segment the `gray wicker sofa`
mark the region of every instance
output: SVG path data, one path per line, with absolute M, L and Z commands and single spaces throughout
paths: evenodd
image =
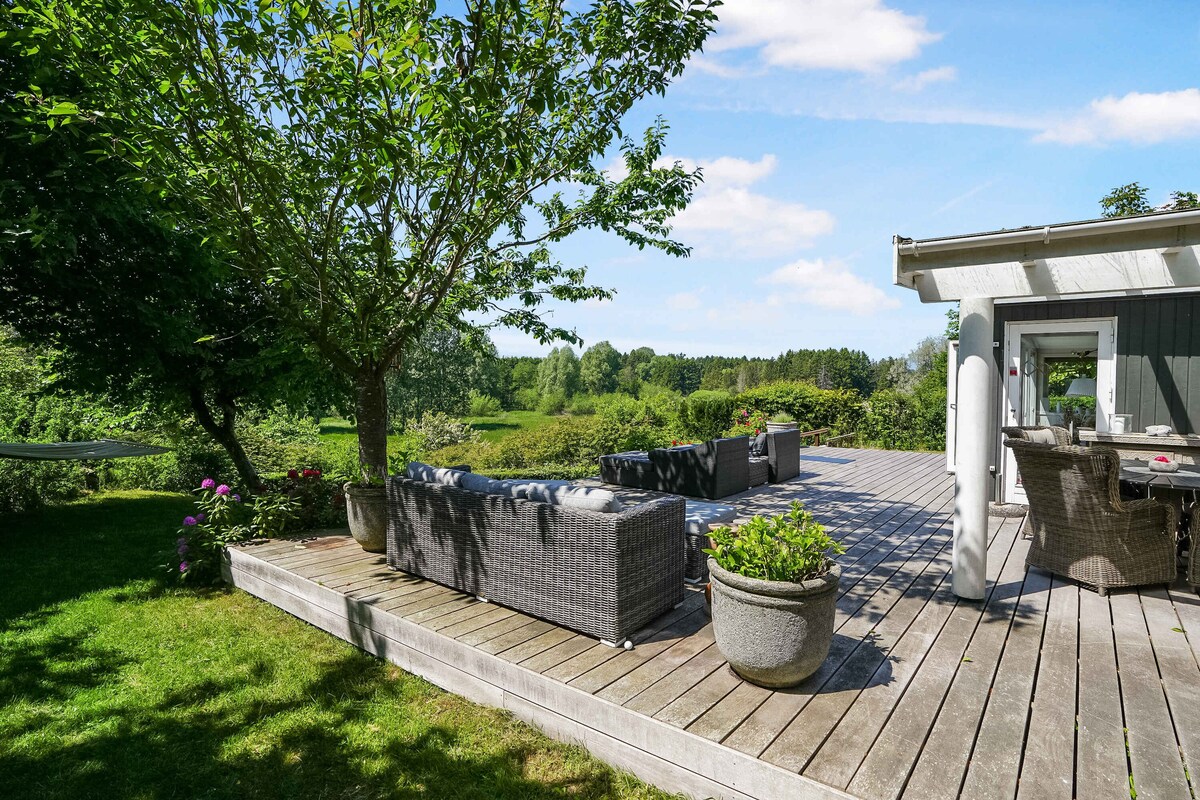
M 633 633 L 684 600 L 684 499 L 666 498 L 612 512 L 600 512 L 391 476 L 387 481 L 388 524 L 387 563 L 392 568 L 423 577 L 614 644 L 626 642 Z

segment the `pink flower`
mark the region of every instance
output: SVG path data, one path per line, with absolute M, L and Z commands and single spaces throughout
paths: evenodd
M 200 487 L 202 489 L 213 489 L 216 485 L 215 481 L 211 477 L 207 477 L 202 480 Z
M 179 566 L 180 573 L 185 573 L 188 571 L 189 565 L 187 561 L 182 561 Z
M 1153 460 L 1157 462 L 1169 463 L 1170 459 L 1161 455 L 1154 458 Z
M 189 515 L 184 517 L 183 522 L 183 526 L 193 526 L 197 524 L 197 519 L 194 517 Z
M 218 485 L 215 490 L 215 494 L 224 496 L 229 494 L 231 490 L 229 486 L 224 484 Z
M 315 478 L 320 477 L 320 471 L 313 469 L 304 469 L 302 474 L 304 478 Z

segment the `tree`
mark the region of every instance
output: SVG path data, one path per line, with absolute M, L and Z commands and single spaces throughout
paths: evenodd
M 560 394 L 567 398 L 578 392 L 580 384 L 580 361 L 570 346 L 562 346 L 553 350 L 541 363 L 538 372 L 538 390 L 541 395 Z
M 596 395 L 609 393 L 616 390 L 618 383 L 618 375 L 623 361 L 620 354 L 608 341 L 601 341 L 586 350 L 581 357 L 580 368 L 580 376 L 582 387 L 587 391 Z
M 439 327 L 427 330 L 417 345 L 411 349 L 402 369 L 393 372 L 387 379 L 387 389 L 389 417 L 398 425 L 421 416 L 424 411 L 437 411 L 458 416 L 467 410 L 469 393 L 473 388 L 486 394 L 494 390 L 493 364 L 496 360 L 495 347 L 482 331 L 464 331 L 454 328 Z
M 158 422 L 190 414 L 226 450 L 246 487 L 257 488 L 258 476 L 234 429 L 239 415 L 247 405 L 269 406 L 283 399 L 296 406 L 317 391 L 330 391 L 302 343 L 268 318 L 250 283 L 231 269 L 212 245 L 204 241 L 195 217 L 184 227 L 172 224 L 158 201 L 127 180 L 131 167 L 115 159 L 98 163 L 87 153 L 95 144 L 69 130 L 56 137 L 20 135 L 24 122 L 18 95 L 31 83 L 52 91 L 74 83 L 49 56 L 24 50 L 28 34 L 11 26 L 12 17 L 3 18 L 0 42 L 0 134 L 6 145 L 0 157 L 0 323 L 11 325 L 24 339 L 56 351 L 55 371 L 77 391 L 104 395 L 134 407 L 153 402 Z
M 649 365 L 655 356 L 654 350 L 648 347 L 640 347 L 632 350 L 624 356 L 618 380 L 618 387 L 620 391 L 633 395 L 637 394 L 642 383 L 648 379 L 649 373 Z
M 54 54 L 87 90 L 55 95 L 32 85 L 27 96 L 31 114 L 56 127 L 85 124 L 105 153 L 139 169 L 146 183 L 179 207 L 209 215 L 213 235 L 266 300 L 269 313 L 313 344 L 328 363 L 354 383 L 363 476 L 386 472 L 385 376 L 431 326 L 478 314 L 546 340 L 576 341 L 573 331 L 549 325 L 538 312 L 545 297 L 571 301 L 609 296 L 605 290 L 584 284 L 586 272 L 555 261 L 549 247 L 577 230 L 599 226 L 635 245 L 686 256 L 687 249 L 669 239 L 669 217 L 685 206 L 700 175 L 679 165 L 656 167 L 667 127 L 659 120 L 640 141 L 621 140 L 627 176 L 617 182 L 596 165 L 621 135 L 620 120 L 639 98 L 664 91 L 711 31 L 716 17 L 710 0 L 599 1 L 576 13 L 551 0 L 470 0 L 462 16 L 438 15 L 433 0 L 303 0 L 282 4 L 229 0 L 30 0 L 22 11 L 37 47 Z M 573 187 L 570 201 L 556 186 Z
M 1100 200 L 1102 216 L 1109 218 L 1145 214 L 1154 211 L 1178 211 L 1200 207 L 1200 197 L 1194 192 L 1176 190 L 1171 193 L 1167 202 L 1157 207 L 1151 206 L 1147 199 L 1148 189 L 1136 182 L 1116 187 Z

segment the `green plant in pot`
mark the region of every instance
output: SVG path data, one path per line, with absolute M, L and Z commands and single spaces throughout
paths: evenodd
M 831 645 L 840 568 L 832 557 L 845 551 L 843 546 L 831 538 L 800 502 L 794 502 L 789 513 L 778 517 L 755 517 L 735 530 L 724 526 L 709 533 L 711 548 L 707 549 L 711 583 L 712 615 L 717 646 L 732 668 L 747 681 L 772 689 L 797 685 L 821 667 Z
M 372 478 L 369 482 L 351 481 L 344 484 L 348 525 L 352 536 L 360 545 L 364 551 L 376 553 L 386 552 L 387 513 L 385 484 L 381 478 Z
M 792 415 L 785 412 L 780 412 L 770 417 L 766 423 L 766 427 L 769 432 L 773 432 L 785 430 L 793 430 L 798 427 L 798 423 Z

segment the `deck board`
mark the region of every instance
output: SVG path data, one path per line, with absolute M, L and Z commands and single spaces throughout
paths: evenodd
M 795 690 L 772 691 L 746 683 L 730 670 L 716 647 L 702 592 L 689 587 L 685 601 L 634 636 L 635 649 L 622 650 L 529 616 L 387 568 L 383 555 L 365 553 L 346 536 L 332 533 L 239 546 L 231 552 L 231 582 L 330 632 L 475 701 L 498 705 L 659 785 L 694 796 L 754 800 L 773 798 L 1014 798 L 1024 800 L 1129 798 L 1131 770 L 1139 798 L 1191 799 L 1200 760 L 1200 727 L 1193 722 L 1200 700 L 1200 597 L 1184 584 L 1099 596 L 1072 583 L 1023 566 L 1028 543 L 1019 535 L 1020 519 L 990 519 L 987 596 L 980 602 L 958 601 L 949 589 L 953 494 L 942 455 L 824 448 L 806 448 L 797 480 L 751 490 L 729 499 L 743 519 L 755 513 L 780 513 L 798 499 L 845 545 L 833 648 L 819 672 Z M 653 495 L 621 490 L 629 502 Z

